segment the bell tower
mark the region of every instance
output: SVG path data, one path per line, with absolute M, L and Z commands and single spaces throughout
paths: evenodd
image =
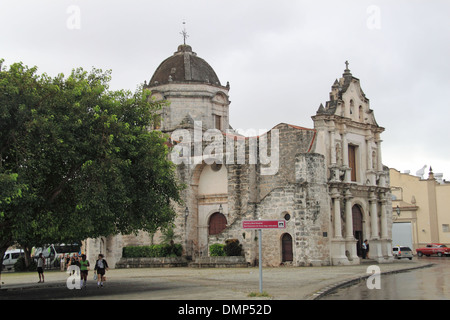
M 149 83 L 143 86 L 152 91 L 152 97 L 157 100 L 166 100 L 171 103 L 161 109 L 161 122 L 158 129 L 165 132 L 170 132 L 180 128 L 184 128 L 193 126 L 194 121 L 201 121 L 203 129 L 218 129 L 225 132 L 229 127 L 229 108 L 230 102 L 228 93 L 230 88 L 229 84 L 223 86 L 212 67 L 203 59 L 197 56 L 190 45 L 186 45 L 187 33 L 183 29 L 183 44 L 179 45 L 177 51 L 161 63 L 154 73 Z

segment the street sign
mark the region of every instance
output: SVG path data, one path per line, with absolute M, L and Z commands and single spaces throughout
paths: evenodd
M 284 220 L 243 220 L 242 225 L 243 229 L 281 229 L 286 228 L 286 221 Z
M 243 220 L 242 225 L 243 229 L 258 230 L 259 236 L 258 235 L 259 257 L 259 290 L 262 295 L 263 292 L 263 288 L 262 265 L 262 229 L 282 229 L 286 228 L 286 220 Z

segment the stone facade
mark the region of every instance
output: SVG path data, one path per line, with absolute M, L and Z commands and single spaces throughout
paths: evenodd
M 335 81 L 326 106 L 321 105 L 315 116 L 313 129 L 282 123 L 260 136 L 245 137 L 234 132 L 229 125 L 229 84 L 222 86 L 211 67 L 196 55 L 189 46 L 181 45 L 175 54 L 162 62 L 147 86 L 155 99 L 167 99 L 171 104 L 162 110 L 159 129 L 171 135 L 175 151 L 171 158 L 177 165 L 178 179 L 188 187 L 182 193 L 184 204 L 176 207 L 178 214 L 174 222 L 177 242 L 183 244 L 185 257 L 192 261 L 204 259 L 209 255 L 209 246 L 215 243 L 224 243 L 228 239 L 237 239 L 242 244 L 245 261 L 254 266 L 258 261 L 258 231 L 243 229 L 243 220 L 286 220 L 286 228 L 262 231 L 263 261 L 264 266 L 292 265 L 297 266 L 310 266 L 360 263 L 362 239 L 368 239 L 370 243 L 370 257 L 380 262 L 391 262 L 391 209 L 389 183 L 389 173 L 382 164 L 380 135 L 385 129 L 378 126 L 357 78 L 353 77 L 347 67 L 341 79 Z M 146 245 L 159 242 L 158 234 L 150 236 L 142 233 L 137 236 L 117 236 L 86 241 L 87 252 L 105 252 L 113 263 L 119 261 L 122 247 L 128 245 Z
M 324 108 L 322 104 L 313 118 L 318 137 L 316 151 L 325 155 L 328 172 L 328 185 L 332 212 L 330 230 L 332 235 L 331 244 L 331 259 L 333 264 L 358 264 L 361 256 L 361 245 L 365 238 L 369 240 L 370 248 L 369 258 L 382 262 L 392 262 L 392 242 L 391 195 L 389 187 L 389 170 L 382 165 L 380 136 L 384 129 L 377 124 L 373 112 L 370 108 L 369 102 L 361 88 L 359 80 L 351 75 L 348 65 L 342 77 L 334 82 L 330 95 L 330 99 Z

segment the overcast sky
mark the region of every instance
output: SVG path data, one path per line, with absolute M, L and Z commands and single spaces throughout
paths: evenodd
M 262 0 L 221 1 L 211 0 L 130 0 L 126 1 L 100 0 L 1 0 L 0 5 L 0 58 L 4 58 L 6 66 L 19 61 L 29 66 L 37 66 L 40 72 L 54 76 L 60 73 L 68 75 L 73 68 L 82 67 L 89 71 L 93 67 L 112 71 L 111 89 L 129 89 L 134 91 L 138 84 L 148 81 L 160 63 L 174 53 L 183 40 L 180 34 L 185 20 L 189 36 L 187 41 L 196 53 L 213 67 L 223 85 L 230 81 L 230 122 L 234 129 L 269 129 L 282 122 L 313 128 L 311 116 L 315 114 L 320 104 L 327 102 L 332 83 L 343 74 L 346 59 L 352 74 L 359 79 L 379 125 L 385 128 L 382 145 L 383 164 L 401 171 L 410 170 L 412 175 L 425 165 L 432 166 L 434 173 L 443 173 L 446 180 L 450 179 L 450 0 L 391 0 L 387 1 L 341 0 L 307 1 L 285 0 L 270 1 Z

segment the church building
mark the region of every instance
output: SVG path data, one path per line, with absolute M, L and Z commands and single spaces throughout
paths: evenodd
M 370 245 L 369 258 L 381 263 L 391 262 L 392 215 L 391 196 L 389 186 L 389 169 L 382 165 L 381 134 L 385 129 L 377 124 L 368 99 L 361 88 L 359 79 L 354 77 L 346 64 L 343 75 L 333 83 L 328 101 L 319 107 L 312 117 L 314 128 L 307 128 L 291 123 L 280 123 L 267 132 L 245 137 L 234 131 L 229 122 L 230 84 L 223 85 L 211 66 L 196 54 L 189 45 L 183 44 L 174 53 L 161 63 L 144 87 L 151 91 L 154 99 L 171 101 L 160 110 L 160 120 L 154 129 L 163 131 L 169 135 L 174 146 L 171 159 L 176 165 L 177 176 L 187 187 L 182 193 L 184 203 L 177 206 L 175 224 L 176 242 L 183 245 L 184 255 L 193 260 L 209 255 L 209 246 L 231 239 L 239 239 L 247 264 L 256 265 L 258 257 L 258 231 L 243 228 L 243 220 L 285 220 L 285 228 L 264 230 L 262 240 L 264 266 L 294 265 L 298 266 L 345 265 L 362 263 L 362 243 L 366 238 Z M 137 236 L 118 235 L 100 239 L 89 239 L 87 246 L 91 252 L 104 252 L 113 264 L 121 258 L 122 247 L 129 245 L 147 245 L 155 239 L 143 233 Z

